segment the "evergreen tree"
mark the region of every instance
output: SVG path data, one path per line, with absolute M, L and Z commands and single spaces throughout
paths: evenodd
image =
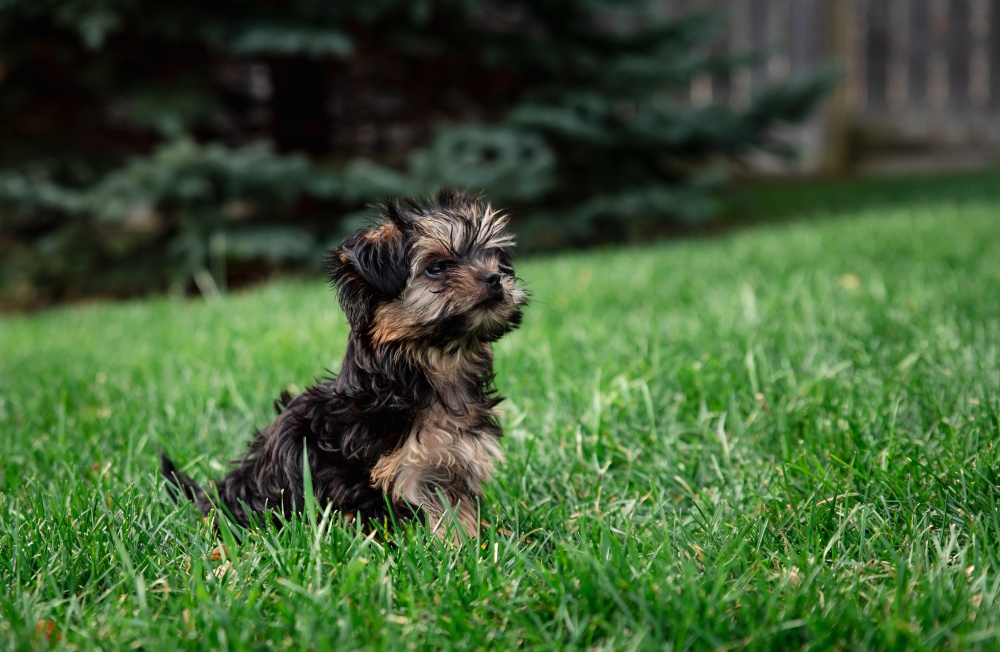
M 61 292 L 120 291 L 214 277 L 218 285 L 245 260 L 284 264 L 312 261 L 316 251 L 351 227 L 365 203 L 392 195 L 428 194 L 441 184 L 483 190 L 497 203 L 512 207 L 528 248 L 574 245 L 655 234 L 663 225 L 711 216 L 720 162 L 772 144 L 768 139 L 772 126 L 804 118 L 828 85 L 825 77 L 776 86 L 740 105 L 693 106 L 686 98 L 692 79 L 700 75 L 727 75 L 752 61 L 747 57 L 720 58 L 711 53 L 721 22 L 708 14 L 663 21 L 646 1 L 584 0 L 376 0 L 352 4 L 321 0 L 137 3 L 130 0 L 0 0 L 0 234 L 0 292 L 49 297 Z

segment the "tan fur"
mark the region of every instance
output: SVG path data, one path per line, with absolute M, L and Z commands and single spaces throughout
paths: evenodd
M 422 507 L 428 515 L 428 523 L 442 537 L 448 531 L 443 521 L 451 510 L 466 536 L 474 536 L 478 527 L 476 510 L 477 502 L 474 495 L 438 495 L 438 490 L 445 491 L 452 486 L 457 475 L 471 484 L 470 489 L 478 496 L 482 483 L 488 480 L 502 454 L 498 440 L 491 436 L 481 436 L 473 431 L 474 414 L 463 408 L 469 401 L 467 384 L 461 381 L 473 364 L 492 359 L 492 351 L 487 345 L 480 349 L 451 355 L 432 349 L 421 349 L 410 352 L 427 372 L 442 402 L 433 405 L 418 416 L 403 446 L 379 460 L 372 472 L 372 482 L 387 493 L 393 492 L 415 506 Z
M 500 271 L 499 249 L 513 246 L 513 237 L 504 230 L 508 218 L 488 207 L 476 204 L 469 213 L 457 215 L 446 212 L 427 215 L 416 222 L 410 279 L 399 298 L 376 307 L 369 330 L 373 344 L 407 343 L 400 354 L 423 369 L 435 390 L 436 401 L 417 415 L 403 444 L 377 462 L 370 474 L 372 485 L 423 510 L 438 536 L 445 536 L 447 515 L 453 513 L 466 536 L 474 536 L 478 528 L 477 507 L 482 485 L 489 477 L 503 454 L 496 434 L 476 432 L 484 417 L 497 417 L 496 411 L 471 408 L 478 370 L 489 368 L 493 355 L 489 344 L 475 343 L 480 329 L 503 326 L 527 299 L 511 275 L 502 275 L 503 301 L 497 304 L 482 279 L 485 274 Z M 426 347 L 424 342 L 445 316 L 460 314 L 470 318 L 468 337 L 452 349 Z M 442 291 L 440 282 L 423 274 L 429 264 L 455 261 L 447 275 L 447 291 Z
M 507 216 L 494 210 L 487 204 L 481 214 L 477 212 L 462 221 L 458 221 L 445 214 L 435 216 L 422 220 L 419 225 L 420 238 L 415 249 L 422 253 L 414 258 L 414 268 L 419 267 L 426 263 L 428 257 L 446 257 L 457 251 L 472 249 L 481 251 L 514 246 L 513 236 L 504 230 L 508 221 Z
M 372 229 L 365 234 L 367 239 L 371 241 L 377 241 L 382 240 L 391 241 L 398 240 L 401 234 L 398 228 L 392 224 L 385 224 Z
M 481 484 L 489 478 L 503 453 L 496 438 L 475 436 L 470 430 L 465 415 L 456 415 L 441 405 L 436 405 L 419 415 L 408 438 L 401 447 L 378 462 L 371 474 L 373 483 L 387 493 L 393 492 L 414 506 L 422 507 L 428 515 L 429 523 L 442 537 L 447 530 L 441 525 L 450 508 L 456 515 L 460 525 L 467 536 L 474 536 L 478 526 L 476 515 L 476 498 L 471 495 L 437 495 L 437 489 L 451 486 L 456 471 L 461 471 L 464 479 L 474 483 L 472 489 L 479 493 Z
M 399 300 L 389 304 L 382 305 L 377 309 L 371 332 L 373 341 L 379 344 L 383 344 L 404 339 L 411 339 L 425 335 L 430 329 L 434 321 L 439 318 L 446 306 L 441 297 L 432 292 L 427 280 L 418 276 L 415 280 L 411 281 Z
M 482 299 L 484 290 L 478 280 L 484 272 L 498 271 L 498 258 L 488 250 L 512 245 L 512 237 L 502 230 L 507 221 L 505 217 L 493 211 L 487 205 L 484 226 L 471 231 L 455 228 L 453 220 L 445 218 L 424 220 L 420 223 L 424 237 L 413 247 L 419 254 L 414 256 L 411 280 L 399 300 L 378 307 L 371 329 L 373 342 L 383 344 L 406 339 L 415 339 L 426 335 L 446 309 L 456 312 L 464 312 L 471 309 Z M 431 290 L 431 283 L 419 273 L 431 260 L 447 260 L 454 251 L 459 251 L 473 245 L 482 252 L 475 263 L 462 268 L 454 278 L 452 291 L 446 297 Z M 524 293 L 516 284 L 513 278 L 504 278 L 503 283 L 504 290 L 510 298 L 512 307 L 524 303 Z M 492 312 L 483 315 L 483 319 L 503 322 L 510 314 Z

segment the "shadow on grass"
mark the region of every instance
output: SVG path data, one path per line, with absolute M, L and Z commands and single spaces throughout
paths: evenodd
M 912 175 L 893 177 L 874 177 L 816 180 L 775 180 L 748 182 L 736 186 L 728 193 L 721 222 L 736 228 L 773 222 L 806 219 L 817 216 L 836 216 L 879 207 L 936 202 L 1000 201 L 1000 166 L 986 170 L 971 172 L 955 172 L 932 175 Z

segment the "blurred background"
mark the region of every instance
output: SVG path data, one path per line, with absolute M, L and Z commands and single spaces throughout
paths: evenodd
M 512 211 L 522 252 L 533 252 L 719 231 L 739 224 L 744 215 L 728 198 L 734 185 L 757 180 L 917 172 L 989 167 L 1000 155 L 1000 3 L 983 0 L 374 0 L 346 3 L 323 0 L 178 0 L 155 4 L 136 0 L 1 0 L 0 5 L 0 309 L 19 310 L 96 297 L 124 297 L 164 291 L 213 294 L 279 273 L 319 273 L 320 253 L 364 222 L 367 204 L 387 198 L 430 194 L 441 185 L 475 189 Z

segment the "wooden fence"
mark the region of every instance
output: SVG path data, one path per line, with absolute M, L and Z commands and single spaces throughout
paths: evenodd
M 717 9 L 728 15 L 728 32 L 719 47 L 724 51 L 764 50 L 768 55 L 765 62 L 728 80 L 694 83 L 691 90 L 693 102 L 714 99 L 737 101 L 768 83 L 809 74 L 824 65 L 840 66 L 844 82 L 821 114 L 812 123 L 785 134 L 805 151 L 800 168 L 838 170 L 853 166 L 928 167 L 985 162 L 1000 159 L 1000 0 L 652 0 L 672 14 L 698 9 Z M 766 168 L 771 164 L 763 158 L 759 163 Z

